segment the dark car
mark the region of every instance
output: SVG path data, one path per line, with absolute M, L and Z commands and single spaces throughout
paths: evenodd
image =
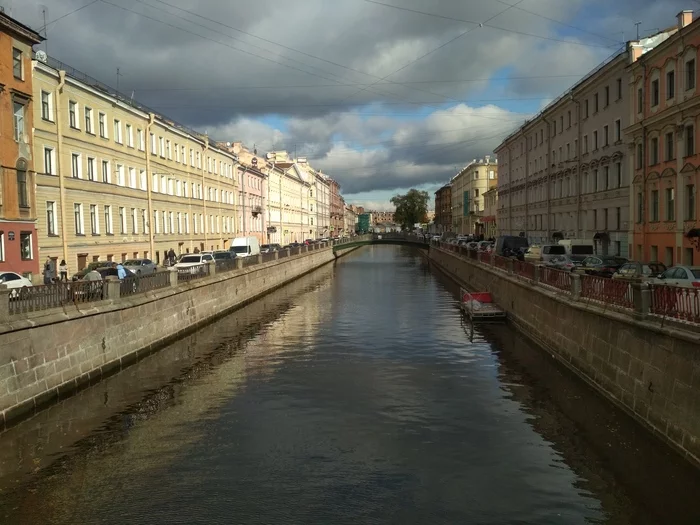
M 224 260 L 234 260 L 236 257 L 236 253 L 232 251 L 228 250 L 224 251 L 224 250 L 220 251 L 216 251 L 212 252 L 212 255 L 215 261 Z
M 666 271 L 666 267 L 663 263 L 657 262 L 643 263 L 635 261 L 631 261 L 622 265 L 613 276 L 613 278 L 618 279 L 645 280 L 653 278 Z
M 495 249 L 495 254 L 501 256 L 514 256 L 523 253 L 529 246 L 527 238 L 519 236 L 501 236 L 497 238 Z
M 116 267 L 116 263 L 111 261 L 101 261 L 90 263 L 84 268 L 73 275 L 72 278 L 73 281 L 82 280 L 88 273 L 94 269 L 100 270 L 101 268 L 105 268 Z
M 107 277 L 110 276 L 118 277 L 118 271 L 115 263 L 109 263 L 114 266 L 108 266 L 100 267 L 96 268 L 97 272 L 102 276 L 103 280 Z M 126 277 L 134 277 L 137 275 L 130 270 L 124 267 L 124 271 L 126 272 Z
M 576 260 L 574 257 L 566 255 L 555 255 L 545 262 L 545 266 L 561 270 L 569 271 L 573 271 L 581 265 L 581 260 Z
M 581 264 L 579 270 L 589 275 L 593 275 L 603 277 L 611 277 L 623 265 L 627 263 L 627 259 L 621 257 L 609 256 L 589 256 L 584 259 Z

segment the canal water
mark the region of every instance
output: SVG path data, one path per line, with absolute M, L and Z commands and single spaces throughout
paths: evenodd
M 479 327 L 471 344 L 458 308 L 458 286 L 431 267 L 412 248 L 393 246 L 367 246 L 224 318 L 0 435 L 0 523 L 17 524 L 500 524 L 700 524 L 698 472 L 518 334 L 506 326 Z

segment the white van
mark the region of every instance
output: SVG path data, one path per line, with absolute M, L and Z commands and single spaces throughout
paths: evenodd
M 567 255 L 572 256 L 581 256 L 585 257 L 594 255 L 594 241 L 591 239 L 564 239 L 559 241 L 558 245 L 564 246 Z
M 237 257 L 246 257 L 260 255 L 260 246 L 257 237 L 251 236 L 246 237 L 240 237 L 232 240 L 229 250 L 235 253 Z

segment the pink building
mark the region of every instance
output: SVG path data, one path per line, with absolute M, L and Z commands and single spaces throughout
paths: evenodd
M 267 236 L 265 234 L 266 228 L 264 211 L 266 202 L 266 176 L 257 166 L 263 167 L 267 163 L 264 159 L 248 152 L 242 151 L 238 153 L 240 162 L 237 175 L 239 184 L 237 233 L 236 237 L 253 236 L 258 238 L 260 244 L 264 244 Z

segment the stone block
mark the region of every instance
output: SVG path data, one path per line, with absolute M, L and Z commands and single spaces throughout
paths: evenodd
M 17 374 L 16 379 L 17 377 L 17 382 L 21 390 L 37 382 L 35 370 L 32 369 L 22 373 Z
M 44 380 L 48 376 L 54 375 L 56 371 L 55 370 L 55 362 L 51 362 L 38 366 L 35 370 L 36 376 L 38 381 Z
M 673 384 L 673 388 L 671 396 L 673 403 L 686 413 L 692 413 L 695 397 L 692 388 L 687 385 L 683 384 L 676 380 Z

